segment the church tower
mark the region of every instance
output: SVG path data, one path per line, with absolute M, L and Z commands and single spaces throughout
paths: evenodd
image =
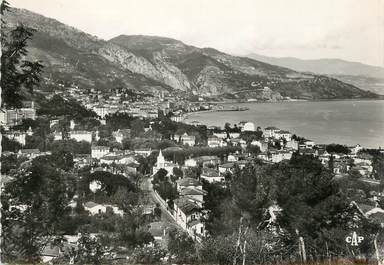
M 157 165 L 156 163 L 157 169 L 164 168 L 165 166 L 165 159 L 163 155 L 161 149 L 157 158 Z

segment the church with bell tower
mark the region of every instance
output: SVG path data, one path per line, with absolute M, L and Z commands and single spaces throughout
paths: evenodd
M 153 168 L 153 174 L 156 174 L 161 168 L 167 170 L 168 174 L 166 175 L 168 175 L 172 174 L 173 170 L 174 167 L 178 167 L 178 165 L 169 161 L 166 161 L 166 160 L 162 153 L 162 150 L 160 150 L 158 155 L 156 164 Z

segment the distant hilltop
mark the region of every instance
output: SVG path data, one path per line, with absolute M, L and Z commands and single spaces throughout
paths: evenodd
M 379 94 L 384 95 L 384 68 L 382 67 L 369 65 L 357 62 L 352 62 L 339 59 L 319 59 L 307 60 L 291 57 L 270 57 L 253 53 L 247 55 L 247 57 L 267 63 L 292 69 L 296 71 L 309 72 L 334 77 L 344 82 L 352 84 L 362 89 L 371 91 Z
M 377 94 L 370 92 L 328 76 L 306 73 L 244 57 L 233 56 L 211 48 L 198 48 L 173 39 L 161 37 L 137 35 L 130 36 L 122 35 L 109 40 L 103 40 L 63 24 L 58 21 L 26 10 L 13 9 L 4 18 L 10 28 L 20 22 L 37 30 L 29 46 L 29 56 L 42 61 L 45 66 L 45 75 L 53 79 L 74 82 L 85 88 L 96 87 L 100 89 L 108 89 L 120 86 L 140 91 L 151 92 L 167 91 L 218 99 L 251 99 L 277 100 L 287 97 L 294 99 L 344 99 L 377 98 Z M 271 89 L 267 93 L 263 90 L 264 86 Z

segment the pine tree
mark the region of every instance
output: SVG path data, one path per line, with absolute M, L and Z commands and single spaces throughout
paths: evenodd
M 28 54 L 27 47 L 27 43 L 32 37 L 35 30 L 27 27 L 21 24 L 12 29 L 8 28 L 6 22 L 1 18 L 1 42 L 2 46 L 1 65 L 1 96 L 3 105 L 9 108 L 15 107 L 16 108 L 20 107 L 24 97 L 23 95 L 24 91 L 32 92 L 35 86 L 39 84 L 43 67 L 43 65 L 38 61 L 33 62 L 25 59 Z M 2 1 L 0 8 L 2 18 L 6 12 L 12 12 L 7 1 Z

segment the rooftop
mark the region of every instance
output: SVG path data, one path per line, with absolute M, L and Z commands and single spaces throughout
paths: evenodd
M 279 130 L 279 128 L 272 126 L 268 127 L 266 127 L 265 130 Z
M 219 172 L 217 170 L 209 168 L 203 168 L 201 175 L 204 175 L 204 177 L 219 177 Z
M 196 225 L 201 223 L 201 221 L 196 219 L 194 220 L 192 220 L 188 222 L 188 226 L 191 227 L 195 226 Z
M 92 146 L 92 148 L 91 146 L 92 150 L 109 150 L 109 147 L 107 146 Z
M 180 194 L 185 196 L 192 195 L 204 195 L 207 193 L 204 190 L 195 188 L 194 187 L 192 188 L 186 188 L 182 190 Z
M 40 150 L 38 149 L 20 149 L 20 153 L 25 154 L 41 153 L 40 152 Z
M 92 208 L 97 206 L 100 205 L 94 202 L 90 201 L 85 203 L 84 202 L 84 207 L 88 208 Z
M 226 163 L 221 165 L 220 166 L 220 167 L 225 168 L 232 168 L 234 165 L 234 163 Z
M 181 179 L 177 181 L 178 185 L 183 186 L 197 186 L 201 185 L 199 181 L 197 179 L 191 178 L 185 178 Z
M 191 200 L 187 198 L 179 198 L 178 200 L 177 198 L 174 202 L 177 206 L 183 213 L 188 214 L 198 211 L 201 209 L 199 205 L 192 200 Z
M 70 134 L 92 134 L 92 132 L 83 130 L 78 130 L 80 131 L 70 131 Z

